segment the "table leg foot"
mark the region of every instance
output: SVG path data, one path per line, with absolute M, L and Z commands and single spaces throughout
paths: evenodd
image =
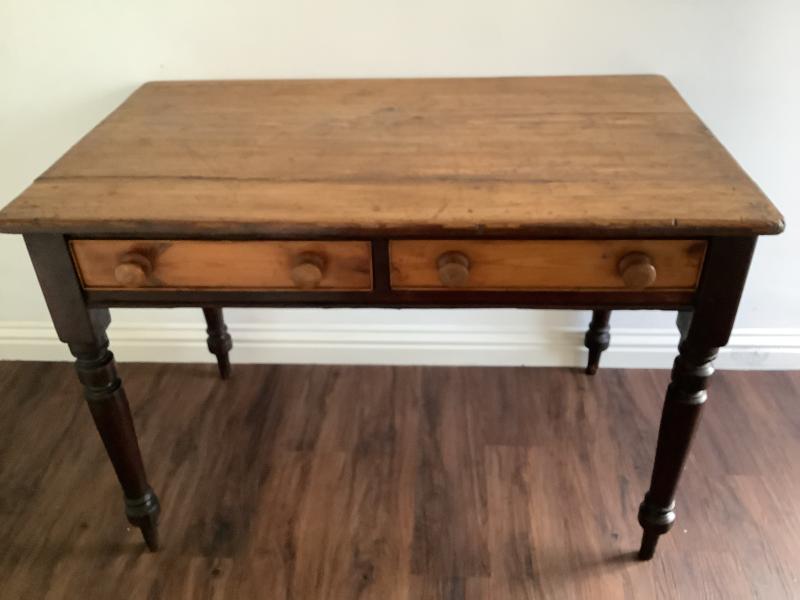
M 130 498 L 125 498 L 126 514 L 129 522 L 140 529 L 145 542 L 149 550 L 155 552 L 159 547 L 158 524 L 160 512 L 160 505 L 157 497 L 152 490 L 148 490 L 142 497 L 132 499 Z
M 674 509 L 675 505 L 674 501 L 670 503 L 667 507 L 661 507 L 652 503 L 647 495 L 639 507 L 638 520 L 643 529 L 643 533 L 638 558 L 641 560 L 650 560 L 654 555 L 657 543 L 660 536 L 668 532 L 674 523 L 675 517 Z
M 216 356 L 220 375 L 222 379 L 229 379 L 231 372 L 231 365 L 229 357 L 229 352 L 232 348 L 232 339 L 227 329 L 223 316 L 222 309 L 214 307 L 204 307 L 203 310 L 207 325 L 207 343 L 209 351 Z
M 217 362 L 219 374 L 221 379 L 226 380 L 230 378 L 231 374 L 231 365 L 229 357 L 227 353 L 221 353 L 217 355 Z
M 595 310 L 584 338 L 584 344 L 587 348 L 589 352 L 587 365 L 585 372 L 590 375 L 594 375 L 597 371 L 599 367 L 599 363 L 602 352 L 608 348 L 610 343 L 610 330 L 609 323 L 611 310 Z
M 652 559 L 655 553 L 656 547 L 660 534 L 654 531 L 645 529 L 643 533 L 640 548 L 637 557 L 639 560 L 646 561 Z

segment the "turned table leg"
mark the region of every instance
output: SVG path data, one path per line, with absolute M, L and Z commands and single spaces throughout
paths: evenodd
M 639 509 L 638 520 L 644 530 L 638 555 L 640 559 L 647 560 L 653 557 L 659 537 L 670 530 L 675 520 L 675 497 L 679 480 L 685 464 L 707 395 L 706 389 L 710 378 L 714 371 L 712 363 L 720 347 L 726 344 L 730 336 L 755 243 L 753 238 L 713 238 L 706 252 L 703 275 L 698 288 L 693 309 L 679 312 L 678 325 L 681 335 L 679 354 L 674 363 L 663 407 L 650 486 Z
M 221 379 L 229 379 L 231 371 L 231 366 L 229 358 L 229 352 L 232 348 L 232 338 L 228 332 L 227 327 L 224 321 L 222 309 L 213 307 L 204 307 L 203 311 L 207 325 L 207 343 L 209 351 L 216 356 Z
M 644 530 L 638 558 L 645 560 L 652 558 L 659 537 L 671 528 L 675 519 L 675 493 L 707 395 L 706 390 L 708 380 L 714 371 L 712 364 L 719 348 L 703 346 L 688 336 L 692 315 L 688 312 L 679 314 L 678 322 L 682 337 L 667 391 L 660 424 L 655 458 L 650 487 L 639 509 L 638 519 Z
M 610 310 L 593 310 L 592 317 L 584 339 L 584 345 L 589 350 L 587 366 L 585 372 L 590 375 L 594 375 L 598 370 L 601 353 L 609 347 L 610 339 L 610 330 L 609 323 L 611 312 Z
M 91 414 L 123 491 L 126 515 L 129 522 L 140 529 L 149 549 L 156 550 L 158 546 L 158 532 L 157 527 L 160 510 L 159 501 L 147 480 L 127 399 L 115 366 L 113 355 L 108 349 L 106 330 L 110 322 L 110 315 L 107 308 L 88 307 L 69 252 L 68 242 L 63 236 L 55 234 L 29 234 L 24 237 L 54 325 L 60 339 L 67 344 L 76 361 L 76 368 Z
M 140 529 L 149 549 L 154 552 L 158 547 L 158 532 L 157 527 L 160 510 L 159 501 L 147 480 L 125 391 L 117 374 L 113 355 L 108 349 L 108 340 L 104 339 L 94 344 L 70 344 L 70 350 L 76 358 L 76 368 L 79 379 L 84 386 L 86 399 L 96 426 L 124 493 L 126 515 L 129 522 Z

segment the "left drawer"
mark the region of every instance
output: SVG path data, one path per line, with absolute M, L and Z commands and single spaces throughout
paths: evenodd
M 372 286 L 371 245 L 366 241 L 252 241 L 75 239 L 70 242 L 72 253 L 84 288 L 115 288 L 297 290 L 370 290 Z

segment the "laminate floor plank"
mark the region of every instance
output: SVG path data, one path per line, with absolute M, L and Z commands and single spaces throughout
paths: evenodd
M 418 442 L 420 451 L 415 484 L 415 514 L 411 572 L 462 581 L 470 577 L 480 577 L 490 575 L 486 529 L 488 515 L 487 510 L 486 477 L 480 426 L 470 406 L 469 396 L 480 384 L 475 372 L 456 368 L 445 368 L 439 371 L 426 370 L 424 374 Z
M 120 364 L 150 480 L 161 497 L 163 549 L 148 554 L 137 532 L 125 522 L 119 489 L 69 363 L 2 362 L 0 376 L 0 599 L 226 599 L 230 598 L 431 600 L 630 599 L 799 599 L 800 593 L 800 372 L 720 372 L 714 377 L 704 418 L 683 475 L 674 530 L 662 539 L 653 562 L 634 561 L 640 533 L 635 511 L 648 482 L 667 371 L 602 369 L 592 378 L 575 369 L 292 366 L 235 366 L 232 380 L 220 381 L 214 364 Z

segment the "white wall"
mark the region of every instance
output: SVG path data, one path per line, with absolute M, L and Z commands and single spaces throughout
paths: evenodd
M 784 235 L 761 240 L 732 341 L 737 351 L 722 358 L 722 366 L 800 368 L 800 235 L 795 225 L 800 219 L 798 164 L 800 151 L 800 4 L 793 0 L 559 0 L 424 0 L 341 0 L 333 2 L 255 0 L 100 2 L 81 1 L 0 2 L 0 204 L 8 202 L 143 81 L 155 79 L 514 75 L 612 73 L 660 73 L 668 76 L 695 110 L 784 213 L 789 227 Z M 587 313 L 511 311 L 387 312 L 232 310 L 228 314 L 239 340 L 235 360 L 288 360 L 570 364 L 581 360 L 579 331 L 587 321 Z M 0 358 L 50 358 L 67 356 L 56 343 L 20 237 L 0 235 Z M 111 341 L 121 359 L 204 359 L 199 310 L 143 311 L 114 310 Z M 670 314 L 618 313 L 613 320 L 616 334 L 607 364 L 668 366 L 674 341 Z M 157 342 L 161 346 L 156 356 L 145 349 Z

